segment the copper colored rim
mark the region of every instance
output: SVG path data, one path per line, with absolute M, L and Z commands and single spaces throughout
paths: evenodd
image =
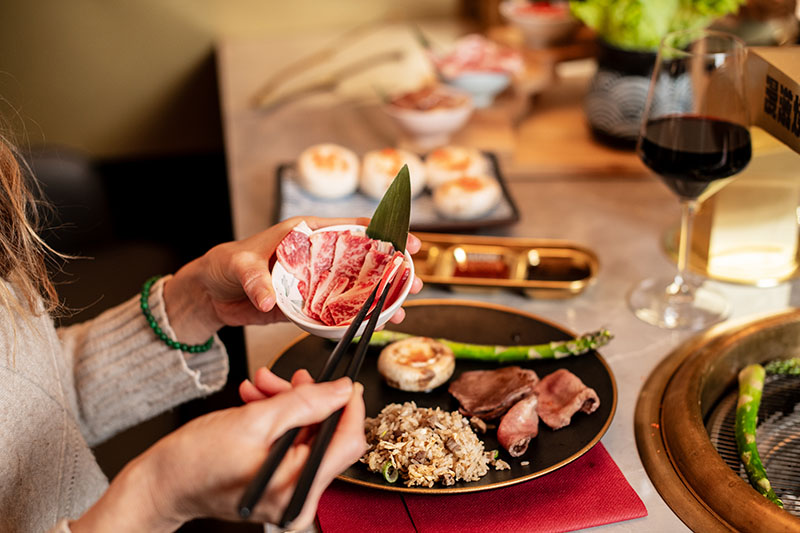
M 709 393 L 734 384 L 736 373 L 745 362 L 733 359 L 732 348 L 753 335 L 766 335 L 800 321 L 800 309 L 719 325 L 685 342 L 656 367 L 642 389 L 636 407 L 634 425 L 637 446 L 644 466 L 655 487 L 672 510 L 694 531 L 764 531 L 766 523 L 770 532 L 800 531 L 800 519 L 772 504 L 741 479 L 720 457 L 710 440 L 704 424 L 704 407 L 708 409 Z M 774 356 L 765 350 L 751 353 L 749 362 L 762 362 Z M 712 381 L 712 376 L 728 375 L 727 383 Z

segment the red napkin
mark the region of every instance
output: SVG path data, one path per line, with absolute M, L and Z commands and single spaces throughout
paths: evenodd
M 472 493 L 435 496 L 407 494 L 369 489 L 338 481 L 332 484 L 321 498 L 317 514 L 318 525 L 322 533 L 352 533 L 380 531 L 430 533 L 459 532 L 564 532 L 647 516 L 647 509 L 600 442 L 579 459 L 547 475 L 504 488 Z

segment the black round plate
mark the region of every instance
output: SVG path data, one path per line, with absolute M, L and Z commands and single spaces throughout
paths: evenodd
M 555 431 L 540 422 L 538 437 L 532 440 L 525 455 L 512 459 L 498 443 L 495 429 L 479 436 L 487 450 L 498 449 L 502 458 L 512 466 L 510 470 L 492 470 L 479 481 L 459 482 L 452 486 L 408 487 L 399 482 L 392 484 L 385 482 L 380 474 L 370 472 L 363 463 L 355 463 L 339 477 L 346 481 L 379 489 L 416 493 L 451 493 L 470 492 L 498 488 L 541 476 L 575 460 L 597 443 L 610 425 L 616 408 L 617 392 L 613 374 L 603 358 L 595 351 L 583 355 L 556 360 L 543 360 L 523 362 L 518 365 L 535 370 L 540 378 L 560 368 L 568 369 L 597 392 L 601 404 L 593 414 L 575 413 L 569 426 Z M 401 325 L 390 325 L 390 329 L 421 335 L 474 343 L 506 345 L 542 343 L 573 338 L 573 333 L 535 316 L 505 307 L 477 302 L 453 300 L 414 300 L 404 304 L 407 316 Z M 364 396 L 367 416 L 376 416 L 386 404 L 413 401 L 420 407 L 438 407 L 450 411 L 457 410 L 458 402 L 448 393 L 446 384 L 428 393 L 404 392 L 387 386 L 377 370 L 376 363 L 380 348 L 371 348 L 357 379 L 365 386 Z M 296 369 L 307 368 L 313 376 L 318 374 L 334 345 L 332 341 L 306 335 L 288 347 L 275 361 L 272 371 L 288 380 Z M 452 380 L 469 370 L 498 368 L 497 363 L 459 360 Z

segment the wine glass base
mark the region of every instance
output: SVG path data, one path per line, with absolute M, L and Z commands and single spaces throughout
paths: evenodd
M 702 329 L 725 319 L 729 316 L 730 306 L 724 295 L 712 288 L 701 286 L 686 294 L 670 294 L 668 287 L 673 283 L 673 278 L 651 278 L 643 281 L 632 290 L 629 296 L 629 304 L 635 315 L 644 322 L 666 329 Z

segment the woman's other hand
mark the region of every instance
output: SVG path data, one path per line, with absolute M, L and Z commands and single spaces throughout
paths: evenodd
M 256 372 L 252 381 L 248 379 L 242 381 L 239 387 L 239 394 L 241 399 L 246 403 L 270 398 L 278 393 L 286 391 L 295 386 L 302 384 L 312 383 L 315 381 L 306 369 L 300 369 L 295 372 L 289 382 L 273 373 L 265 367 L 260 367 Z
M 266 230 L 244 240 L 225 243 L 214 247 L 203 256 L 189 263 L 178 271 L 164 286 L 164 295 L 167 313 L 178 340 L 191 344 L 202 343 L 224 325 L 235 326 L 270 323 L 284 318 L 276 307 L 270 272 L 270 261 L 278 244 L 294 226 L 303 220 L 313 229 L 340 224 L 353 224 L 368 225 L 369 218 L 340 218 L 295 217 L 286 220 Z M 419 239 L 409 233 L 407 248 L 410 254 L 417 253 L 421 245 Z M 422 289 L 422 281 L 415 277 L 411 290 L 413 295 Z M 391 322 L 399 322 L 406 316 L 402 308 L 392 317 Z
M 344 411 L 300 514 L 291 526 L 300 529 L 311 524 L 321 494 L 333 479 L 362 456 L 365 450 L 363 387 L 347 378 L 319 384 L 310 383 L 306 372 L 294 386 L 278 378 L 276 386 L 267 387 L 270 398 L 251 401 L 246 405 L 212 413 L 195 419 L 163 439 L 130 464 L 120 473 L 95 507 L 73 525 L 74 531 L 90 531 L 107 523 L 102 520 L 119 520 L 118 511 L 147 527 L 147 531 L 168 531 L 191 519 L 204 516 L 230 520 L 238 520 L 237 506 L 245 490 L 266 458 L 273 443 L 290 428 L 313 426 L 344 406 Z M 298 476 L 310 452 L 307 440 L 301 435 L 285 456 L 250 518 L 255 521 L 274 522 L 279 520 L 293 493 Z M 120 505 L 130 508 L 120 512 Z

